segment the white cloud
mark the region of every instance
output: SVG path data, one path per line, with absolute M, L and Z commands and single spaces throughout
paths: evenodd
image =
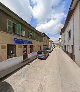
M 1 2 L 13 11 L 21 17 L 28 22 L 30 22 L 32 17 L 32 10 L 30 4 L 28 0 L 0 0 L 0 2 Z
M 61 13 L 57 14 L 55 14 L 51 19 L 50 21 L 43 24 L 39 24 L 36 28 L 38 30 L 42 32 L 51 33 L 52 34 L 59 33 L 61 28 L 63 27 L 63 24 L 61 22 L 63 17 L 65 17 L 64 13 L 59 14 Z
M 66 15 L 64 13 L 65 2 L 63 2 L 61 3 L 62 0 L 30 0 L 32 2 L 29 2 L 29 0 L 1 0 L 0 1 L 1 2 L 11 9 L 13 11 L 16 13 L 25 20 L 29 23 L 30 23 L 32 17 L 36 19 L 37 20 L 37 24 L 36 29 L 42 32 L 45 32 L 46 34 L 50 33 L 48 34 L 54 34 L 59 33 L 61 28 L 63 25 L 61 21 L 64 20 L 62 19 L 66 17 Z M 56 40 L 59 38 L 51 37 L 52 39 Z M 31 5 L 32 3 L 32 7 Z
M 50 17 L 51 17 L 51 15 L 53 11 L 52 7 L 53 7 L 57 6 L 60 2 L 62 0 L 30 0 L 33 2 L 34 6 L 32 10 L 33 12 L 33 16 L 37 19 L 39 23 L 43 23 L 44 22 Z M 60 10 L 59 9 L 59 11 L 60 11 Z
M 45 32 L 46 34 L 50 33 L 48 34 L 55 34 L 60 32 L 62 27 L 63 27 L 62 21 L 66 16 L 64 13 L 65 2 L 62 2 L 61 4 L 61 0 L 30 0 L 33 2 L 34 6 L 32 9 L 33 14 L 34 18 L 36 18 L 38 23 L 36 29 L 42 32 Z M 53 37 L 51 38 L 56 40 L 59 38 L 55 38 Z

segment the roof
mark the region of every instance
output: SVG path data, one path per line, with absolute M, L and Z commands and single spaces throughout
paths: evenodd
M 62 35 L 62 32 L 63 34 L 65 30 L 72 16 L 77 5 L 79 1 L 80 0 L 72 0 L 69 10 L 66 20 L 64 26 L 61 30 L 60 34 Z
M 33 27 L 24 20 L 21 18 L 16 14 L 7 7 L 0 2 L 0 10 L 4 12 L 10 16 L 23 24 L 33 31 L 40 35 L 42 35 L 41 32 L 40 32 Z
M 53 42 L 54 41 L 50 39 L 49 42 Z
M 44 33 L 42 33 L 43 37 L 45 37 L 46 36 L 49 40 L 50 38 Z

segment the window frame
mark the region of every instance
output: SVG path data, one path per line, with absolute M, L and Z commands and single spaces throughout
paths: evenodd
M 17 34 L 17 23 L 14 22 L 12 23 L 16 25 L 16 29 L 14 33 L 14 28 L 13 30 L 13 34 Z M 14 26 L 13 25 L 13 27 L 14 27 Z
M 13 33 L 13 21 L 9 19 L 7 19 L 7 32 L 11 34 Z M 12 32 L 9 31 L 8 27 L 11 27 L 12 28 Z M 9 20 L 12 24 L 12 26 L 8 25 L 9 23 L 8 24 Z

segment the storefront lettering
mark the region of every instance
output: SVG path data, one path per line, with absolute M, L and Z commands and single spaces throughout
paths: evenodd
M 32 42 L 27 40 L 25 40 L 14 38 L 15 45 L 16 44 L 32 44 Z

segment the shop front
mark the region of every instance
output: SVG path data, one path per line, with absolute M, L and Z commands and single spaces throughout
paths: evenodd
M 28 45 L 30 45 L 30 53 L 34 52 L 33 51 L 33 46 L 31 41 L 21 39 L 15 38 L 14 39 L 14 43 L 17 45 L 22 45 L 23 47 L 23 52 L 22 50 L 23 54 L 23 60 L 26 60 L 28 57 Z
M 0 61 L 4 61 L 10 58 L 18 57 L 23 56 L 23 60 L 27 59 L 29 56 L 29 54 L 33 53 L 31 52 L 36 52 L 41 49 L 42 49 L 43 43 L 39 42 L 38 42 L 35 40 L 31 40 L 24 38 L 26 37 L 20 37 L 15 35 L 7 34 L 9 33 L 0 32 L 0 40 L 1 38 L 0 43 Z

